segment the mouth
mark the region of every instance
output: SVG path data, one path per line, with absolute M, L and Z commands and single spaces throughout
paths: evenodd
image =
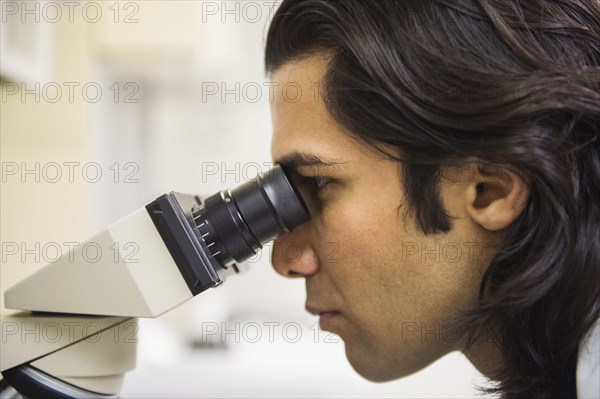
M 319 327 L 323 330 L 332 332 L 336 333 L 338 329 L 338 325 L 336 324 L 335 320 L 340 314 L 340 312 L 336 310 L 321 308 L 314 306 L 306 304 L 305 308 L 308 312 L 314 315 L 319 316 Z

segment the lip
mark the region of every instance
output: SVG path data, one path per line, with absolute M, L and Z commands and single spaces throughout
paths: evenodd
M 334 321 L 336 317 L 340 315 L 340 311 L 330 309 L 326 309 L 310 305 L 306 305 L 305 308 L 308 312 L 314 315 L 319 316 L 319 327 L 323 330 L 330 331 L 335 333 L 338 328 Z

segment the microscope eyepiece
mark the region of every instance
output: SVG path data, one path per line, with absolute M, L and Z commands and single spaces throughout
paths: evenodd
M 307 221 L 310 216 L 304 203 L 294 187 L 279 165 L 265 173 L 261 173 L 255 178 L 231 190 L 225 190 L 207 198 L 203 203 L 192 210 L 192 215 L 195 225 L 195 231 L 199 240 L 203 240 L 211 254 L 223 267 L 235 262 L 241 262 L 251 257 L 267 242 Z
M 172 192 L 164 195 L 147 205 L 146 209 L 192 294 L 195 295 L 222 282 L 224 277 L 239 270 L 236 264 L 251 258 L 264 244 L 280 235 L 290 231 L 310 218 L 308 210 L 297 191 L 280 165 L 233 189 L 222 191 L 207 198 L 203 201 L 199 197 Z

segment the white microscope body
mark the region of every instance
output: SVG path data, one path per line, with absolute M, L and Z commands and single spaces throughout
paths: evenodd
M 198 197 L 173 193 L 165 195 L 122 219 L 4 292 L 6 308 L 22 310 L 2 315 L 2 340 L 0 360 L 0 370 L 4 379 L 0 383 L 0 397 L 24 398 L 114 398 L 119 392 L 126 372 L 135 368 L 138 317 L 157 317 L 207 289 L 215 286 L 239 271 L 238 264 L 253 255 L 267 242 L 309 219 L 309 215 L 301 199 L 281 168 L 277 166 L 267 173 L 233 190 L 223 191 L 208 198 L 202 204 Z

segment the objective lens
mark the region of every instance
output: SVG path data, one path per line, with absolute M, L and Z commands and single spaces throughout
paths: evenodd
M 267 242 L 309 220 L 310 216 L 305 205 L 280 166 L 276 166 L 267 172 L 259 174 L 256 178 L 245 183 L 232 190 L 225 190 L 205 199 L 203 204 L 192 210 L 192 216 L 196 225 L 196 233 L 199 239 L 203 240 L 211 253 L 223 267 L 235 262 L 241 262 L 253 256 Z

